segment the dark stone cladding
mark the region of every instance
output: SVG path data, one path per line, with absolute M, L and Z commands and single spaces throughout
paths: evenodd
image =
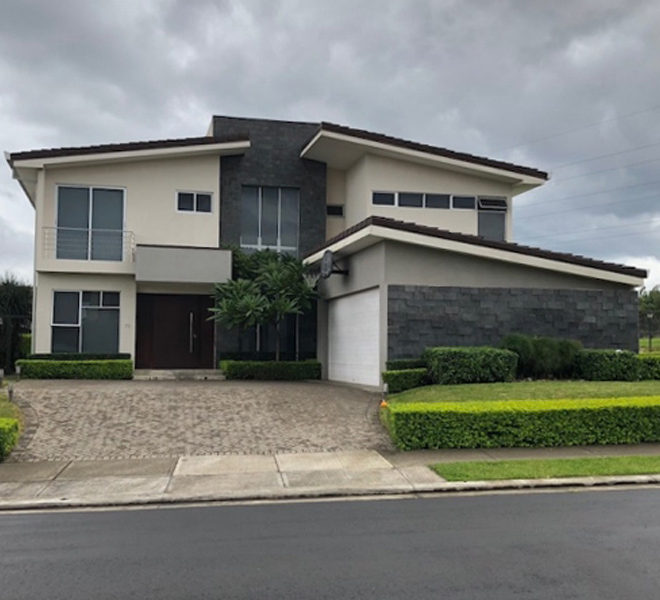
M 419 356 L 426 347 L 443 346 L 498 345 L 504 336 L 510 333 L 520 333 L 577 339 L 586 347 L 638 350 L 638 303 L 636 291 L 628 289 L 606 290 L 442 287 L 401 285 L 389 285 L 388 290 L 388 359 Z
M 220 244 L 239 244 L 241 221 L 241 186 L 246 185 L 296 187 L 300 189 L 299 256 L 303 256 L 325 241 L 326 215 L 326 167 L 325 163 L 300 158 L 301 147 L 318 131 L 319 123 L 309 123 L 238 118 L 215 116 L 213 120 L 214 136 L 248 138 L 252 146 L 241 156 L 222 156 L 220 167 L 221 212 L 220 217 Z M 300 318 L 300 353 L 302 357 L 316 356 L 316 317 L 313 313 Z M 218 326 L 216 339 L 218 355 L 222 356 L 223 352 L 235 352 L 238 348 L 238 340 L 234 333 Z
M 319 123 L 309 123 L 223 117 L 213 118 L 215 136 L 248 137 L 252 146 L 243 155 L 222 157 L 220 172 L 221 206 L 220 225 L 221 244 L 238 244 L 240 240 L 240 221 L 241 185 L 252 185 L 300 188 L 300 222 L 299 255 L 303 256 L 325 241 L 326 213 L 326 163 L 299 158 L 301 146 L 318 130 Z

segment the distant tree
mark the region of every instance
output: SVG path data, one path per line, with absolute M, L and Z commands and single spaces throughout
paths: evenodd
M 20 334 L 28 331 L 31 319 L 32 305 L 32 286 L 20 281 L 14 274 L 6 273 L 0 280 L 0 318 L 2 322 L 0 326 L 0 367 L 7 372 L 13 372 L 14 362 L 19 356 Z
M 639 297 L 639 315 L 640 331 L 647 335 L 650 325 L 652 335 L 657 335 L 660 331 L 660 286 L 656 286 L 649 290 L 642 288 Z M 653 315 L 649 320 L 649 314 Z

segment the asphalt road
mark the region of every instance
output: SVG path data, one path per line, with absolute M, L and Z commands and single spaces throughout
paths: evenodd
M 472 599 L 658 599 L 660 592 L 660 489 L 366 501 L 252 505 L 97 512 L 0 514 L 0 599 L 26 599 L 190 599 L 285 598 Z

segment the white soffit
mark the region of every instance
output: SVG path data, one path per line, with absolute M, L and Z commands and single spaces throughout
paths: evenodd
M 508 182 L 521 187 L 520 192 L 539 186 L 546 183 L 545 179 L 530 176 L 507 170 L 441 156 L 434 154 L 360 138 L 336 132 L 320 130 L 301 152 L 300 157 L 327 163 L 328 167 L 345 170 L 354 165 L 364 154 L 373 154 L 399 160 L 403 160 L 432 167 L 472 174 Z
M 644 279 L 638 277 L 552 259 L 534 256 L 511 251 L 473 244 L 375 225 L 368 226 L 307 257 L 303 262 L 308 266 L 320 261 L 325 251 L 330 249 L 340 257 L 348 256 L 366 247 L 383 240 L 388 240 L 474 256 L 490 260 L 495 260 L 577 276 L 624 284 L 636 287 L 643 285 Z

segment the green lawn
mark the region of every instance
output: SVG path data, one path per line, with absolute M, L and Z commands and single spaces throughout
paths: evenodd
M 409 402 L 472 401 L 482 401 L 528 399 L 597 398 L 660 395 L 660 380 L 653 381 L 630 382 L 570 381 L 526 381 L 506 383 L 443 385 L 435 385 L 416 388 L 388 397 L 388 402 L 393 403 Z
M 566 459 L 540 459 L 497 461 L 482 461 L 451 463 L 439 463 L 430 467 L 447 481 L 470 481 L 516 479 L 525 479 L 592 476 L 627 475 L 656 474 L 660 473 L 660 456 L 626 456 L 624 457 L 609 457 Z
M 648 337 L 642 337 L 639 341 L 639 353 L 645 353 L 649 352 L 649 344 Z M 654 353 L 660 352 L 660 337 L 653 337 L 651 341 L 651 348 Z
M 13 404 L 8 401 L 6 393 L 0 388 L 0 418 L 20 418 L 19 412 L 17 407 Z

